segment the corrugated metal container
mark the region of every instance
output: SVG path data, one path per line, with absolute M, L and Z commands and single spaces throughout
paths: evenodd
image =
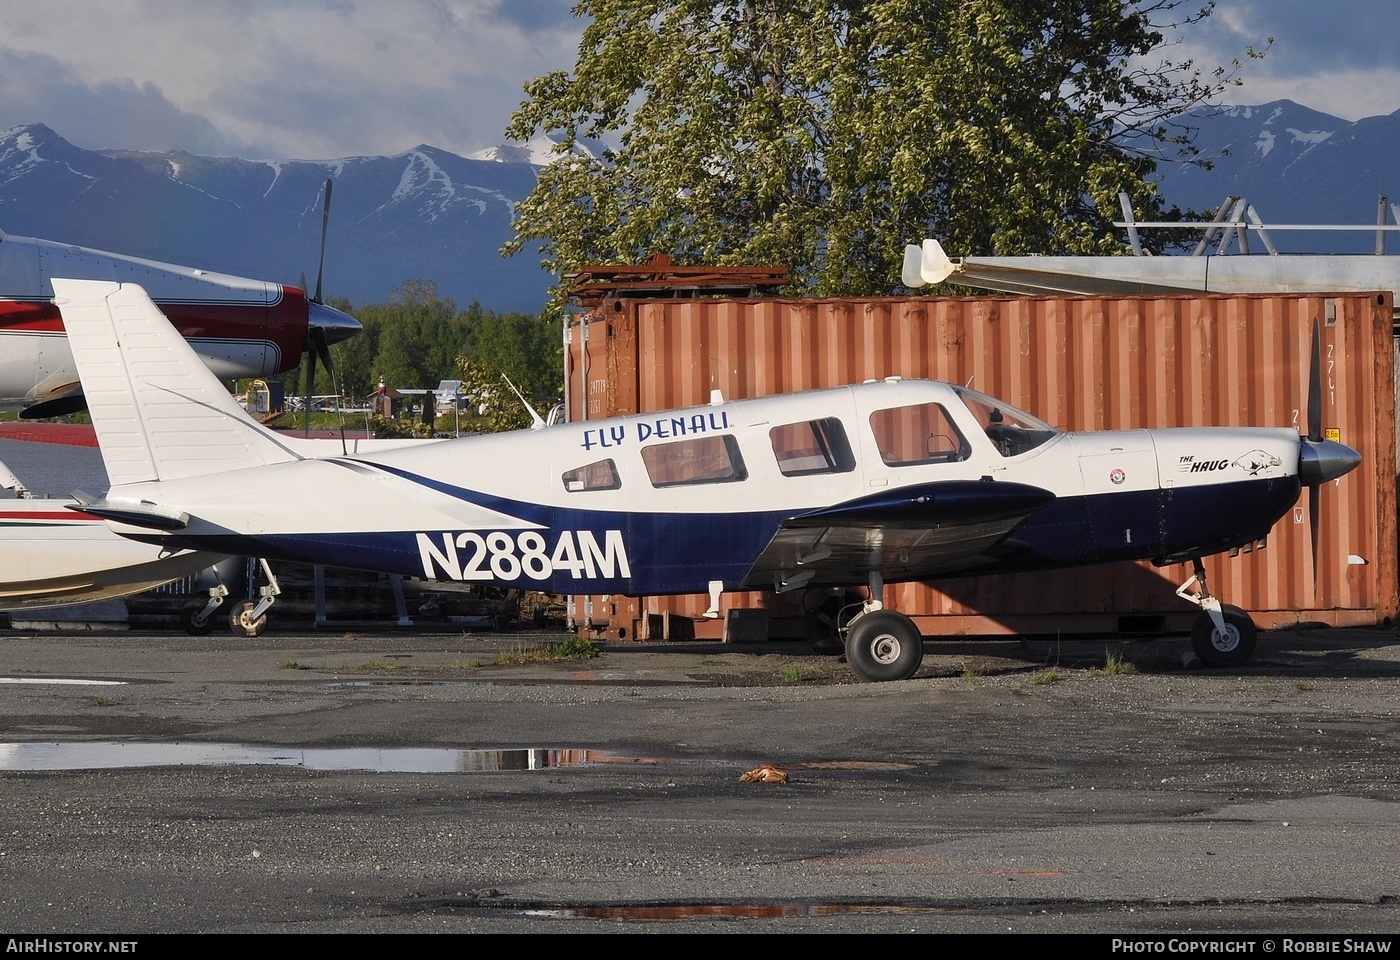
M 1391 294 L 1314 295 L 974 298 L 605 300 L 576 320 L 565 355 L 571 421 L 656 411 L 707 403 L 714 389 L 730 400 L 834 386 L 890 376 L 936 379 L 971 385 L 1068 430 L 1217 425 L 1278 426 L 1304 423 L 1312 322 L 1322 320 L 1324 425 L 1364 456 L 1359 469 L 1322 489 L 1321 539 L 1316 579 L 1312 568 L 1307 496 L 1276 526 L 1265 550 L 1252 556 L 1210 559 L 1207 566 L 1212 593 L 1251 612 L 1261 627 L 1304 621 L 1365 625 L 1393 618 L 1397 609 L 1396 441 Z M 1190 566 L 1115 565 L 1091 568 L 887 586 L 886 604 L 914 617 L 926 634 L 1184 629 L 1197 610 L 1174 595 Z M 723 622 L 684 623 L 676 617 L 698 617 L 708 605 L 707 597 L 575 598 L 573 617 L 612 637 L 719 636 Z M 737 593 L 724 595 L 723 609 L 767 608 L 771 635 L 800 635 L 801 597 Z

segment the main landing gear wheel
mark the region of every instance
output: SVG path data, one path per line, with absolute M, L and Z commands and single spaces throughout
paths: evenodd
M 923 637 L 911 618 L 890 610 L 875 610 L 856 617 L 848 630 L 846 642 L 847 661 L 860 680 L 871 682 L 879 682 L 907 679 L 917 671 L 923 659 Z
M 215 629 L 215 617 L 212 615 L 199 619 L 207 605 L 204 601 L 192 601 L 180 609 L 179 616 L 179 624 L 186 633 L 192 636 L 202 636 L 207 635 Z
M 230 626 L 235 635 L 251 638 L 260 636 L 266 629 L 268 622 L 268 617 L 265 613 L 253 620 L 251 615 L 259 604 L 250 600 L 235 605 L 230 613 Z
M 1202 662 L 1211 667 L 1229 667 L 1241 665 L 1253 655 L 1257 637 L 1257 630 L 1252 620 L 1244 610 L 1233 605 L 1221 604 L 1221 613 L 1225 623 L 1225 629 L 1223 633 L 1216 627 L 1208 612 L 1202 612 L 1195 621 L 1192 632 L 1192 641 L 1195 652 Z

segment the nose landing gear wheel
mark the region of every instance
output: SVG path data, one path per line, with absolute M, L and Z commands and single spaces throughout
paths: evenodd
M 1232 605 L 1222 604 L 1221 611 L 1226 626 L 1223 633 L 1217 628 L 1207 612 L 1202 612 L 1195 621 L 1192 632 L 1193 649 L 1202 662 L 1211 667 L 1229 667 L 1243 664 L 1252 656 L 1257 638 L 1257 630 L 1252 620 L 1244 610 Z
M 268 617 L 266 613 L 252 620 L 251 615 L 259 604 L 250 600 L 235 605 L 230 613 L 230 626 L 235 635 L 251 638 L 259 636 L 265 631 L 268 623 Z
M 923 639 L 917 627 L 908 617 L 890 610 L 876 610 L 858 617 L 851 625 L 847 635 L 846 648 L 848 664 L 862 681 L 877 682 L 907 679 L 917 671 L 923 659 Z

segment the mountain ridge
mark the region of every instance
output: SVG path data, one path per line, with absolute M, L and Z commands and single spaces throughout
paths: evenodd
M 33 123 L 0 131 L 0 230 L 261 279 L 314 284 L 320 243 L 322 188 L 328 176 L 334 183 L 324 282 L 324 295 L 360 305 L 387 301 L 394 287 L 409 279 L 426 278 L 461 307 L 475 300 L 489 310 L 538 312 L 554 279 L 540 267 L 537 245 L 504 259 L 498 250 L 510 237 L 514 207 L 534 188 L 541 165 L 555 149 L 547 138 L 489 148 L 466 157 L 423 143 L 391 156 L 364 156 L 317 160 L 265 160 L 202 156 L 180 151 L 88 150 L 74 146 L 45 124 Z M 1377 194 L 1400 197 L 1400 178 L 1391 159 L 1400 152 L 1400 113 L 1345 121 L 1285 99 L 1257 105 L 1230 105 L 1187 114 L 1181 119 L 1198 127 L 1195 144 L 1214 169 L 1160 159 L 1156 180 L 1167 203 L 1202 212 L 1235 195 L 1249 200 L 1265 223 L 1375 223 Z M 1375 232 L 1275 233 L 1272 240 L 1284 252 L 1370 253 L 1375 247 Z M 1390 238 L 1390 252 L 1400 252 L 1400 239 Z

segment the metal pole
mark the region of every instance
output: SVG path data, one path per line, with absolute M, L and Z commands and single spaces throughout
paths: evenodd
M 1205 254 L 1216 233 L 1217 228 L 1213 225 L 1228 219 L 1230 211 L 1237 198 L 1233 196 L 1228 196 L 1217 210 L 1216 216 L 1203 232 L 1202 237 L 1192 254 L 1194 256 L 1201 256 Z
M 1385 227 L 1388 196 L 1383 194 L 1378 197 L 1377 217 L 1376 221 L 1377 227 Z M 1377 229 L 1375 243 L 1375 255 L 1382 257 L 1385 253 L 1385 233 L 1384 229 Z
M 1136 227 L 1129 197 L 1126 191 L 1120 191 L 1118 195 L 1124 219 L 1127 223 L 1127 232 L 1131 248 L 1135 256 L 1143 256 L 1143 250 L 1138 232 Z

